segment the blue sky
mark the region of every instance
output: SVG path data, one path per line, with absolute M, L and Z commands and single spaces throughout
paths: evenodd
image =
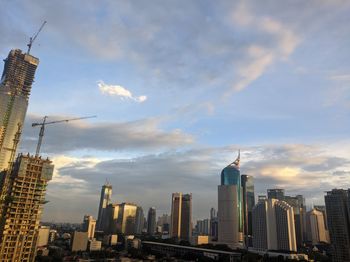
M 46 19 L 47 24 L 34 44 L 31 53 L 41 59 L 32 90 L 21 151 L 34 151 L 37 132 L 29 124 L 46 114 L 52 119 L 91 115 L 99 115 L 95 119 L 48 127 L 43 147 L 43 154 L 51 156 L 56 166 L 55 176 L 47 192 L 50 203 L 45 207 L 44 220 L 80 221 L 85 213 L 96 215 L 99 191 L 106 178 L 114 185 L 114 201 L 133 201 L 145 208 L 156 206 L 159 215 L 169 211 L 172 191 L 193 192 L 194 219 L 208 217 L 211 206 L 216 206 L 220 170 L 234 159 L 239 147 L 242 151 L 242 172 L 256 177 L 256 194 L 263 194 L 267 188 L 284 187 L 291 194 L 305 194 L 308 205 L 323 203 L 323 191 L 338 187 L 349 187 L 349 131 L 350 37 L 349 20 L 350 2 L 341 0 L 279 1 L 136 1 L 15 1 L 0 0 L 0 56 L 5 58 L 11 48 L 25 49 L 28 39 Z

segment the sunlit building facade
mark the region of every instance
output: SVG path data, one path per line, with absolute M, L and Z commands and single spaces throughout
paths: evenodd
M 112 185 L 111 185 L 107 182 L 103 185 L 101 190 L 99 207 L 98 211 L 97 226 L 96 225 L 97 230 L 101 230 L 102 231 L 109 227 L 106 225 L 108 222 L 106 207 L 111 203 L 112 191 Z
M 25 262 L 34 261 L 40 221 L 44 204 L 46 203 L 45 196 L 47 184 L 52 178 L 54 167 L 50 160 L 27 155 L 19 155 L 15 161 L 11 172 L 7 172 L 2 179 L 8 180 L 3 188 L 4 204 L 0 218 L 0 255 L 1 261 L 20 261 Z
M 135 234 L 136 222 L 136 216 L 138 205 L 131 203 L 122 203 L 120 204 L 109 204 L 106 211 L 106 220 L 107 222 L 105 228 L 105 232 L 111 234 L 120 234 L 131 235 Z
M 244 231 L 243 224 L 242 195 L 241 178 L 239 166 L 240 162 L 240 155 L 238 155 L 237 159 L 232 163 L 223 169 L 221 173 L 221 185 L 218 186 L 218 242 L 229 246 L 232 248 L 239 248 L 243 247 L 243 233 Z
M 252 214 L 253 243 L 253 247 L 258 250 L 264 251 L 268 250 L 297 251 L 293 208 L 284 201 L 279 200 L 271 198 L 273 199 L 260 199 L 253 209 Z
M 324 214 L 316 209 L 314 207 L 311 211 L 307 212 L 307 224 L 308 240 L 314 245 L 321 243 L 329 243 L 329 234 L 325 227 L 324 216 Z
M 29 97 L 36 70 L 40 60 L 31 55 L 24 53 L 18 49 L 11 50 L 8 56 L 5 60 L 5 64 L 0 83 L 0 171 L 8 167 L 12 151 L 17 151 L 14 147 L 13 140 L 18 129 L 18 125 L 23 126 L 25 116 L 27 110 Z
M 96 219 L 89 215 L 85 215 L 83 221 L 83 231 L 88 233 L 88 238 L 90 239 L 94 238 L 96 225 Z
M 192 235 L 192 194 L 173 193 L 172 196 L 171 222 L 170 229 L 170 233 L 171 237 L 185 240 L 189 240 Z

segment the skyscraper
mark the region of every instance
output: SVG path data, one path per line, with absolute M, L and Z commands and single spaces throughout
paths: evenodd
M 284 201 L 277 201 L 275 205 L 276 225 L 277 237 L 278 245 L 277 243 L 278 250 L 297 251 L 297 244 L 296 239 L 295 228 L 293 208 L 289 204 Z
M 210 233 L 211 239 L 217 241 L 218 235 L 218 221 L 216 209 L 212 208 L 210 210 Z
M 324 216 L 325 228 L 328 232 L 327 218 L 326 207 L 325 205 L 314 205 L 314 209 L 316 209 L 318 211 L 322 212 L 323 216 Z
M 16 148 L 13 148 L 13 139 L 18 129 L 18 125 L 23 126 L 25 116 L 27 110 L 29 97 L 36 69 L 39 63 L 39 59 L 31 55 L 24 53 L 18 49 L 11 50 L 8 56 L 5 60 L 4 70 L 3 71 L 0 84 L 0 171 L 8 167 L 12 150 L 16 151 Z
M 307 212 L 307 224 L 308 240 L 314 245 L 315 245 L 322 242 L 327 243 L 329 242 L 329 237 L 328 232 L 325 227 L 324 218 L 324 216 L 322 212 L 317 210 L 318 209 L 313 208 L 311 211 Z
M 298 247 L 304 246 L 303 245 L 307 238 L 306 225 L 306 211 L 305 200 L 303 196 L 301 195 L 298 195 L 294 196 L 284 196 L 284 201 L 288 203 L 293 208 L 296 237 Z
M 297 251 L 294 220 L 293 208 L 284 201 L 279 200 L 271 198 L 273 199 L 260 199 L 253 209 L 252 214 L 253 240 L 253 247 L 259 250 L 274 250 Z
M 132 203 L 123 203 L 119 204 L 109 204 L 105 212 L 105 220 L 106 222 L 103 227 L 105 232 L 111 234 L 120 234 L 131 235 L 135 234 L 136 224 L 137 205 Z
M 112 185 L 111 185 L 107 182 L 102 186 L 100 198 L 99 208 L 98 213 L 97 226 L 97 230 L 104 230 L 104 223 L 107 223 L 106 219 L 107 213 L 106 215 L 106 210 L 107 206 L 111 203 L 112 189 Z
M 155 207 L 150 207 L 148 211 L 147 222 L 147 233 L 150 235 L 154 235 L 156 232 L 156 211 Z
M 93 239 L 95 234 L 96 221 L 93 217 L 89 215 L 85 215 L 84 217 L 83 224 L 83 231 L 88 233 L 88 237 L 89 239 Z
M 246 175 L 242 175 L 241 177 L 241 181 L 243 194 L 243 215 L 244 233 L 246 241 L 246 246 L 250 246 L 252 245 L 251 241 L 252 231 L 252 210 L 255 204 L 254 184 L 253 177 L 251 176 Z
M 48 159 L 44 160 L 40 157 L 36 157 L 27 155 L 19 155 L 13 165 L 9 172 L 3 172 L 2 181 L 7 180 L 7 182 L 3 183 L 2 194 L 4 201 L 0 216 L 0 256 L 3 261 L 34 261 L 35 255 L 35 249 L 38 235 L 39 225 L 43 207 L 46 202 L 45 197 L 46 188 L 48 181 L 52 179 L 53 171 L 54 167 Z
M 205 219 L 201 220 L 197 220 L 195 230 L 198 236 L 199 235 L 205 235 L 209 236 L 210 232 L 210 220 L 208 219 Z
M 240 153 L 236 160 L 232 163 L 223 169 L 221 173 L 221 185 L 218 186 L 218 242 L 225 244 L 233 248 L 238 248 L 243 246 L 243 223 L 242 200 L 242 194 L 241 179 L 239 167 L 240 161 Z
M 350 202 L 349 200 L 350 190 L 336 189 L 331 190 L 326 193 L 325 200 L 327 215 L 327 220 L 330 237 L 331 242 L 333 251 L 332 258 L 333 262 L 350 261 L 350 221 L 349 216 Z
M 171 222 L 171 227 L 170 229 L 171 233 L 171 237 L 185 240 L 189 240 L 191 236 L 192 232 L 192 194 L 173 193 L 172 196 Z
M 142 207 L 137 207 L 136 213 L 135 230 L 135 234 L 141 234 L 144 227 L 145 217 L 144 218 L 144 213 Z
M 283 189 L 269 189 L 267 190 L 268 198 L 269 199 L 273 199 L 284 200 L 285 196 L 285 190 Z

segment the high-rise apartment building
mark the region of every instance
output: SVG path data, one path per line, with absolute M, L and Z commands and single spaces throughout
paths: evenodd
M 350 194 L 350 190 L 336 189 L 331 190 L 326 193 L 325 200 L 327 215 L 327 221 L 330 238 L 333 251 L 332 256 L 332 261 L 337 262 L 350 262 L 350 212 L 350 200 L 349 202 Z
M 148 211 L 147 222 L 147 233 L 150 235 L 154 235 L 156 232 L 156 209 L 154 207 L 150 207 Z
M 43 207 L 45 203 L 45 197 L 47 182 L 52 179 L 53 171 L 54 167 L 50 160 L 28 155 L 19 155 L 13 165 L 9 172 L 2 172 L 2 195 L 4 203 L 2 207 L 0 219 L 0 256 L 3 261 L 34 261 L 35 251 L 38 235 L 39 225 Z
M 142 234 L 142 230 L 144 229 L 144 224 L 145 220 L 144 213 L 142 207 L 137 207 L 136 213 L 135 228 L 135 234 Z
M 221 173 L 221 185 L 218 186 L 218 242 L 227 245 L 232 248 L 239 248 L 243 247 L 243 225 L 242 194 L 241 179 L 239 166 L 240 162 L 240 153 L 236 160 L 232 163 L 223 169 Z
M 18 125 L 23 126 L 25 116 L 27 110 L 29 97 L 36 69 L 39 63 L 39 59 L 31 55 L 24 53 L 18 49 L 11 50 L 8 56 L 5 60 L 5 64 L 0 83 L 0 171 L 8 167 L 12 151 L 17 151 L 13 146 L 13 140 L 18 129 Z
M 105 217 L 106 222 L 104 228 L 104 232 L 111 234 L 120 234 L 131 235 L 135 234 L 136 222 L 136 215 L 138 206 L 132 203 L 123 203 L 119 204 L 109 204 L 106 210 L 106 219 Z
M 244 232 L 246 243 L 245 241 L 246 246 L 251 246 L 252 244 L 252 239 L 251 241 L 252 233 L 252 210 L 255 205 L 254 183 L 253 178 L 252 176 L 244 175 L 241 176 L 241 181 L 243 196 L 243 216 Z
M 328 232 L 327 218 L 326 207 L 325 205 L 314 205 L 314 209 L 316 209 L 318 211 L 322 212 L 323 216 L 324 216 L 325 228 Z
M 285 190 L 283 189 L 268 189 L 267 191 L 267 195 L 268 199 L 271 199 L 284 200 L 285 196 Z
M 212 208 L 210 210 L 210 236 L 212 240 L 217 241 L 218 235 L 218 221 L 216 209 Z
M 96 221 L 93 217 L 89 215 L 85 215 L 83 221 L 83 231 L 88 233 L 88 237 L 89 239 L 93 239 L 95 234 Z
M 301 195 L 297 195 L 295 196 L 284 196 L 284 201 L 288 203 L 293 208 L 294 218 L 295 227 L 297 244 L 298 247 L 302 247 L 306 241 L 307 240 L 306 221 L 306 209 L 305 200 L 303 196 Z
M 103 185 L 101 190 L 99 207 L 98 211 L 97 226 L 97 230 L 104 230 L 104 229 L 106 226 L 104 224 L 108 223 L 107 218 L 106 210 L 107 206 L 111 203 L 112 189 L 112 185 L 111 185 L 107 182 Z
M 313 208 L 311 211 L 307 212 L 307 223 L 308 240 L 314 245 L 321 243 L 329 243 L 329 237 L 328 230 L 325 229 L 324 215 L 322 212 L 317 210 L 318 209 Z
M 173 193 L 172 196 L 171 222 L 170 229 L 170 233 L 171 237 L 186 240 L 190 240 L 192 233 L 192 194 Z
M 260 199 L 253 209 L 252 214 L 253 242 L 253 248 L 260 250 L 274 250 L 297 251 L 293 208 L 284 201 L 279 200 L 271 198 L 273 199 Z
M 297 242 L 297 246 L 299 247 L 303 246 L 305 242 L 307 237 L 306 226 L 306 209 L 305 200 L 303 196 L 302 195 L 290 196 L 285 195 L 285 190 L 283 189 L 268 189 L 267 191 L 268 197 L 269 199 L 273 199 L 282 200 L 288 203 L 289 205 L 293 207 L 294 219 L 296 235 Z
M 205 219 L 201 220 L 197 220 L 196 224 L 195 229 L 197 235 L 204 235 L 209 236 L 210 232 L 210 220 L 208 219 Z
M 275 205 L 276 225 L 277 238 L 278 244 L 277 243 L 278 250 L 297 251 L 297 243 L 296 238 L 294 218 L 293 207 L 284 201 L 277 201 Z

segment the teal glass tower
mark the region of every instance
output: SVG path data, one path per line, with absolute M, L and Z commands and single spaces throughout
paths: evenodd
M 240 164 L 240 151 L 239 151 L 237 159 L 222 170 L 221 175 L 221 185 L 233 185 L 237 186 L 238 212 L 239 231 L 243 233 L 243 226 L 242 205 L 242 188 L 241 181 L 240 168 L 239 170 Z
M 221 173 L 221 183 L 218 187 L 218 242 L 225 244 L 232 248 L 242 248 L 244 244 L 243 241 L 243 214 L 242 191 L 240 169 L 239 167 L 240 163 L 240 151 L 236 160 L 224 168 Z

